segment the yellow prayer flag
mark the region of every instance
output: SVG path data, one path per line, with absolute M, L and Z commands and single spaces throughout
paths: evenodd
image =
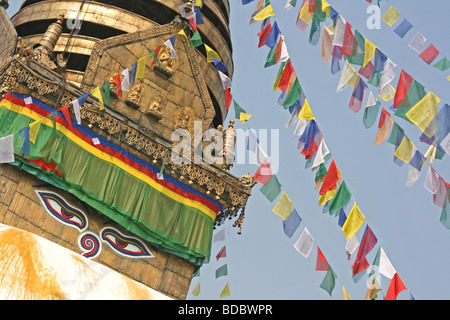
M 29 140 L 34 144 L 35 142 L 40 129 L 40 127 L 42 120 L 39 120 L 34 122 L 29 125 Z
M 100 110 L 103 110 L 104 108 L 104 104 L 101 89 L 100 91 L 100 87 L 97 87 L 91 91 L 91 94 L 99 100 L 100 108 Z
M 204 45 L 206 52 L 207 56 L 207 60 L 209 63 L 213 63 L 212 57 L 217 58 L 215 59 L 221 60 L 221 59 L 217 52 L 216 52 L 211 48 L 208 45 L 204 44 Z
M 343 300 L 351 300 L 351 298 L 344 286 L 343 287 Z
M 431 145 L 427 151 L 424 156 L 428 161 L 432 165 L 435 159 L 437 148 L 435 146 Z
M 245 112 L 241 112 L 240 115 L 240 122 L 241 124 L 245 124 L 247 120 L 248 120 L 253 116 L 255 115 L 244 113 Z
M 194 5 L 194 6 L 202 8 L 203 4 L 203 1 L 201 0 L 195 0 Z
M 449 77 L 448 75 L 447 80 L 450 81 L 450 76 Z
M 137 65 L 136 78 L 143 78 L 145 77 L 146 65 L 146 58 L 145 56 L 139 59 L 138 60 Z
M 229 289 L 229 284 L 227 283 L 220 295 L 219 297 L 222 298 L 226 297 L 231 295 L 230 288 Z
M 436 132 L 439 126 L 437 122 L 435 126 L 428 128 L 430 124 L 435 118 L 437 114 L 437 106 L 440 102 L 442 100 L 432 92 L 428 92 L 421 100 L 406 113 L 407 118 L 416 125 L 429 137 L 433 136 Z
M 361 212 L 359 208 L 356 203 L 355 203 L 343 226 L 342 227 L 342 231 L 343 231 L 346 238 L 347 239 L 348 239 L 354 235 L 359 229 L 363 223 L 365 219 L 364 215 Z
M 298 118 L 298 119 L 303 120 L 315 120 L 315 118 L 309 104 L 307 99 L 305 97 L 305 101 L 304 104 L 299 113 Z
M 396 8 L 392 6 L 391 6 L 382 18 L 382 20 L 390 26 L 392 27 L 393 24 L 399 19 L 400 15 L 400 14 Z
M 409 163 L 414 154 L 414 151 L 415 147 L 408 137 L 404 136 L 399 146 L 394 153 L 395 156 L 401 160 L 407 163 Z
M 200 281 L 195 287 L 192 292 L 192 295 L 196 297 L 198 297 L 198 296 L 200 293 Z
M 394 98 L 395 96 L 396 91 L 394 87 L 391 85 L 388 86 L 390 87 L 383 88 L 386 90 L 383 90 L 385 94 L 379 94 L 379 97 L 383 99 L 384 101 L 388 101 Z
M 284 190 L 279 200 L 275 206 L 272 210 L 274 213 L 278 215 L 285 220 L 287 220 L 287 219 L 292 212 L 293 210 L 293 206 L 292 202 L 287 195 L 285 191 Z
M 263 20 L 271 16 L 275 16 L 273 9 L 271 4 L 267 6 L 252 18 L 255 20 Z
M 298 18 L 302 20 L 306 25 L 308 25 L 312 19 L 312 17 L 314 12 L 310 12 L 309 10 L 309 6 L 308 2 L 305 2 L 303 6 L 301 7 Z
M 328 18 L 330 14 L 330 5 L 326 0 L 322 0 L 322 11 L 325 12 L 326 12 L 326 17 Z
M 370 61 L 374 58 L 375 54 L 375 50 L 377 47 L 372 42 L 367 39 L 365 39 L 365 49 L 364 62 L 363 67 L 366 67 L 369 61 Z
M 187 40 L 187 36 L 184 30 L 184 29 L 181 30 L 177 33 L 181 35 L 183 35 Z
M 319 204 L 320 208 L 322 206 L 329 201 L 334 198 L 334 197 L 337 192 L 337 188 L 335 187 L 332 188 L 334 189 L 329 190 L 319 197 Z

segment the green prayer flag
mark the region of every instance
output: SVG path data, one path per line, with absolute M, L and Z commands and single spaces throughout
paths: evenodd
M 107 81 L 102 85 L 103 90 L 102 94 L 104 105 L 109 106 L 110 106 L 111 102 L 110 95 L 110 85 L 109 81 Z
M 400 127 L 397 123 L 394 122 L 393 127 L 392 125 L 391 133 L 387 141 L 389 143 L 394 144 L 392 145 L 397 145 L 401 142 L 398 141 L 398 135 L 400 134 L 404 135 L 404 129 Z
M 381 78 L 382 74 L 381 72 L 377 72 L 370 78 L 372 79 L 369 79 L 368 83 L 376 87 L 379 87 L 379 85 Z
M 52 132 L 50 138 L 51 139 L 57 139 L 58 137 L 56 126 L 55 110 L 47 117 L 52 120 Z
M 396 110 L 395 115 L 404 119 L 411 123 L 412 123 L 410 119 L 406 116 L 406 113 L 423 98 L 426 94 L 424 86 L 415 80 L 414 80 L 407 94 L 400 104 L 398 108 Z
M 444 202 L 444 203 L 440 218 L 440 222 L 442 223 L 445 228 L 450 229 L 450 204 L 448 196 L 447 196 Z
M 312 18 L 313 24 L 315 20 L 316 21 L 320 22 L 320 21 L 324 22 L 326 20 L 327 16 L 326 12 L 324 11 L 322 11 L 322 0 L 315 0 L 314 9 L 314 10 L 311 20 Z
M 316 20 L 313 20 L 311 26 L 309 38 L 309 43 L 314 46 L 319 42 L 321 30 L 320 29 L 320 25 L 321 25 L 320 21 Z M 324 11 L 323 13 L 325 13 Z
M 288 109 L 289 107 L 293 105 L 297 102 L 302 91 L 302 90 L 301 86 L 297 77 L 296 78 L 295 80 L 283 103 L 283 105 L 284 109 Z
M 216 270 L 215 277 L 216 279 L 222 276 L 226 276 L 228 274 L 227 271 L 227 264 L 224 265 L 220 267 Z
M 195 31 L 189 43 L 190 47 L 192 48 L 200 46 L 202 43 L 203 45 L 202 39 L 198 30 L 196 31 Z
M 240 119 L 240 114 L 242 113 L 246 113 L 246 111 L 241 107 L 240 106 L 235 100 L 233 100 L 234 104 L 235 113 L 235 117 L 236 119 Z
M 433 67 L 434 67 L 441 71 L 445 71 L 450 68 L 450 60 L 449 60 L 445 57 L 443 57 L 443 58 L 433 65 Z
M 329 210 L 329 214 L 332 215 L 336 213 L 346 205 L 352 196 L 345 182 L 346 181 L 343 181 L 333 199 L 330 201 L 328 209 Z
M 154 50 L 150 52 L 150 55 L 152 55 L 154 59 L 154 62 L 158 65 L 159 69 L 163 70 L 162 69 L 162 67 L 159 60 L 157 55 L 155 51 Z
M 273 59 L 274 54 L 278 46 L 279 45 L 275 45 L 269 52 L 267 58 L 266 57 L 266 62 L 264 66 L 264 68 L 266 68 L 272 66 L 276 64 Z
M 372 127 L 378 117 L 378 115 L 381 105 L 380 101 L 377 101 L 375 105 L 366 107 L 364 110 L 363 121 L 364 126 L 368 129 Z
M 358 30 L 355 30 L 353 46 L 352 55 L 350 56 L 346 56 L 347 60 L 354 65 L 357 65 L 362 66 L 364 62 L 365 50 L 365 38 L 360 34 Z
M 337 276 L 332 269 L 330 265 L 328 269 L 328 270 L 321 284 L 320 285 L 321 288 L 328 292 L 331 297 L 332 292 L 335 287 L 335 281 L 337 277 Z
M 281 192 L 281 185 L 277 178 L 275 174 L 274 174 L 268 182 L 260 188 L 260 190 L 266 197 L 272 203 Z
M 315 181 L 316 183 L 319 179 L 319 178 L 326 175 L 328 171 L 324 163 L 321 163 L 317 172 L 316 171 Z

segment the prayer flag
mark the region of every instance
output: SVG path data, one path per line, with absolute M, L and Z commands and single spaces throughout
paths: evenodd
M 407 112 L 423 98 L 426 94 L 424 86 L 415 80 L 414 80 L 406 96 L 402 101 L 398 107 L 395 112 L 395 115 L 404 119 L 408 121 L 409 122 L 411 122 L 406 115 Z
M 345 35 L 347 24 L 346 20 L 339 14 L 337 14 L 334 25 L 335 26 L 334 31 L 335 33 L 333 41 L 333 46 L 338 46 L 342 49 L 343 48 Z
M 39 132 L 40 127 L 42 122 L 41 120 L 37 120 L 39 121 L 35 121 L 29 125 L 29 139 L 31 143 L 35 144 L 37 136 Z
M 110 85 L 109 81 L 105 81 L 102 86 L 102 94 L 104 105 L 109 106 L 110 106 L 111 102 L 110 95 Z
M 311 109 L 307 99 L 306 98 L 303 106 L 300 110 L 298 115 L 298 119 L 303 120 L 315 120 L 314 114 L 313 113 Z
M 200 283 L 200 282 L 196 284 L 198 285 L 196 285 L 191 293 L 194 297 L 198 297 L 198 296 L 200 293 Z
M 392 6 L 390 6 L 390 7 L 382 18 L 382 20 L 390 26 L 390 27 L 399 19 L 400 15 L 400 14 L 396 8 Z
M 415 151 L 415 147 L 408 137 L 404 136 L 399 146 L 396 150 L 394 154 L 396 157 L 403 161 L 407 163 L 409 163 L 413 156 Z
M 242 112 L 240 115 L 240 122 L 241 124 L 245 124 L 247 120 L 248 121 L 253 115 L 254 118 L 254 115 L 250 114 L 249 114 Z
M 218 71 L 219 76 L 222 83 L 224 90 L 225 88 L 226 87 L 231 88 L 232 86 L 232 82 L 230 78 L 222 72 L 220 71 Z
M 386 138 L 390 133 L 391 130 L 394 123 L 394 122 L 389 113 L 383 108 L 382 107 L 378 128 L 379 128 L 377 134 L 375 142 L 375 146 L 381 144 Z
M 364 232 L 363 238 L 360 245 L 356 259 L 356 261 L 362 261 L 366 256 L 373 248 L 376 244 L 377 243 L 377 239 L 368 225 L 366 225 L 366 228 Z
M 272 26 L 270 22 L 268 22 L 266 26 L 258 33 L 259 41 L 258 48 L 264 46 L 266 43 L 268 38 L 271 33 L 272 29 Z
M 335 281 L 337 277 L 330 265 L 321 284 L 320 285 L 321 288 L 328 292 L 331 297 L 332 293 L 332 292 L 335 286 Z
M 365 39 L 365 51 L 363 67 L 365 67 L 368 63 L 370 61 L 374 58 L 375 54 L 375 50 L 377 47 L 372 42 L 367 39 Z
M 296 103 L 299 99 L 302 89 L 298 79 L 295 75 L 295 80 L 284 101 L 283 104 L 284 109 L 287 109 Z
M 163 44 L 169 47 L 171 54 L 171 58 L 174 59 L 178 59 L 178 57 L 175 50 L 175 43 L 177 35 L 176 34 L 171 37 Z
M 257 14 L 254 16 L 252 18 L 257 21 L 266 19 L 272 16 L 275 16 L 275 14 L 274 12 L 271 4 L 270 4 L 267 6 Z
M 443 58 L 433 65 L 433 67 L 434 67 L 441 71 L 445 71 L 449 69 L 450 67 L 450 60 L 449 60 L 445 57 L 443 57 Z
M 364 81 L 359 77 L 358 78 L 357 84 L 355 87 L 353 91 L 351 99 L 349 104 L 349 108 L 354 112 L 356 113 L 361 109 L 364 93 L 364 92 L 368 87 Z
M 351 300 L 351 298 L 344 286 L 342 287 L 343 289 L 343 300 Z
M 314 13 L 309 11 L 309 5 L 308 0 L 304 0 L 301 8 L 298 15 L 296 22 L 297 27 L 303 31 L 305 30 L 312 18 L 313 14 Z
M 355 87 L 359 76 L 358 73 L 351 63 L 349 63 L 346 59 L 344 67 L 341 73 L 341 77 L 340 77 L 336 91 L 338 93 L 344 90 L 349 85 L 353 87 Z
M 121 72 L 121 73 L 124 77 L 123 81 L 122 79 L 121 87 L 123 91 L 129 92 L 130 88 L 130 80 L 128 67 Z M 98 95 L 98 92 L 95 93 Z M 98 88 L 94 89 L 95 90 Z
M 100 87 L 95 87 L 91 92 L 92 95 L 98 99 L 100 107 L 100 110 L 104 109 L 103 95 L 102 94 Z M 127 91 L 126 89 L 125 91 Z M 122 86 L 123 88 L 123 85 Z
M 195 8 L 194 19 L 196 25 L 199 25 L 204 24 L 204 21 L 202 13 L 200 8 L 203 6 L 198 6 L 200 7 Z
M 396 272 L 389 285 L 389 287 L 385 297 L 385 300 L 396 300 L 399 293 L 407 289 L 403 282 L 399 276 Z
M 14 150 L 14 134 L 12 134 L 5 137 L 0 138 L 0 163 L 11 163 L 15 161 Z
M 353 48 L 351 55 L 347 56 L 348 61 L 353 64 L 363 66 L 364 62 L 365 52 L 365 40 L 358 30 L 355 30 Z
M 347 239 L 347 240 L 345 248 L 349 255 L 353 254 L 358 248 L 360 244 L 356 236 L 354 235 Z
M 283 192 L 277 203 L 273 209 L 272 208 L 272 212 L 273 212 L 285 220 L 288 218 L 291 213 L 293 209 L 293 205 L 291 200 L 289 198 L 285 191 L 283 191 Z
M 367 101 L 366 106 L 364 110 L 363 121 L 364 126 L 368 129 L 369 128 L 374 124 L 378 116 L 381 104 L 376 98 L 374 94 L 370 91 L 368 100 Z
M 322 186 L 319 192 L 320 195 L 322 195 L 326 192 L 330 190 L 334 187 L 335 187 L 338 180 L 341 176 L 341 175 L 336 165 L 335 160 L 333 160 L 324 179 Z
M 379 272 L 386 277 L 390 279 L 392 279 L 396 272 L 395 268 L 393 266 L 387 256 L 384 250 L 380 246 L 380 255 L 379 268 Z
M 226 285 L 219 296 L 221 298 L 223 298 L 231 295 L 230 288 L 229 289 L 229 284 L 227 283 Z
M 319 198 L 319 204 L 320 208 L 322 206 L 329 201 L 333 199 L 336 194 L 338 188 L 334 187 L 333 188 L 327 191 L 322 195 Z
M 360 67 L 360 69 L 358 71 L 359 74 L 367 79 L 369 79 L 372 77 L 374 68 L 374 64 L 370 61 L 369 62 L 366 66 L 367 67 Z
M 196 30 L 192 36 L 189 42 L 190 47 L 193 48 L 200 46 L 203 42 L 200 34 L 198 30 Z
M 302 220 L 295 209 L 294 208 L 292 212 L 289 216 L 288 219 L 283 220 L 283 229 L 285 234 L 290 238 L 292 237 L 292 236 L 298 228 L 299 227 Z
M 279 84 L 285 68 L 287 63 L 286 62 L 282 62 L 279 69 L 276 80 L 274 81 L 273 90 L 274 91 L 278 90 L 279 88 Z
M 441 146 L 447 154 L 449 157 L 450 155 L 450 133 L 448 133 L 448 135 L 442 140 L 440 144 Z
M 145 78 L 146 64 L 146 58 L 145 56 L 139 59 L 138 58 L 137 64 L 136 79 Z
M 240 114 L 242 113 L 246 113 L 246 111 L 233 99 L 235 113 L 235 117 L 236 119 L 240 119 Z
M 329 265 L 326 259 L 321 251 L 319 247 L 317 247 L 317 253 L 316 266 L 315 270 L 318 271 L 328 271 Z
M 260 188 L 260 190 L 266 197 L 272 203 L 281 192 L 281 185 L 276 176 L 277 175 L 273 175 L 267 183 Z
M 348 203 L 352 196 L 344 180 L 341 185 L 340 185 L 336 194 L 332 200 L 330 202 L 328 208 L 330 216 L 336 213 L 341 209 Z
M 158 66 L 158 68 L 162 70 L 162 66 L 161 65 L 158 57 L 162 46 L 158 46 L 155 50 L 151 51 L 150 54 L 153 58 L 153 62 L 152 60 L 151 65 L 152 67 L 156 65 Z
M 272 49 L 273 48 L 274 48 L 278 41 L 278 37 L 281 33 L 281 32 L 278 25 L 276 21 L 275 21 L 272 28 L 271 29 L 267 39 L 265 43 L 265 45 Z
M 221 241 L 225 240 L 225 229 L 221 229 L 221 230 L 215 233 L 213 237 L 213 242 Z
M 394 31 L 399 37 L 404 38 L 404 37 L 409 31 L 413 26 L 407 19 L 404 19 L 401 24 L 400 23 Z
M 395 71 L 396 65 L 393 61 L 388 58 L 384 66 L 384 67 L 381 78 L 380 77 L 379 90 L 379 96 L 385 100 L 386 101 L 388 101 L 395 97 L 395 90 L 390 84 L 393 80 L 395 77 Z
M 318 42 L 320 38 L 320 21 L 314 20 L 313 20 L 310 31 L 309 39 L 309 43 L 314 46 L 317 45 Z
M 226 73 L 228 72 L 228 68 L 227 67 L 221 60 L 216 58 L 213 55 L 211 58 L 215 67 L 217 71 L 222 71 L 220 72 Z
M 365 220 L 365 217 L 361 212 L 359 208 L 356 203 L 355 203 L 343 226 L 342 225 L 342 230 L 347 240 L 356 234 L 356 233 L 362 225 Z
M 222 248 L 216 256 L 216 257 L 217 262 L 220 258 L 222 258 L 226 257 L 226 246 L 223 246 Z
M 63 115 L 69 126 L 70 127 L 72 127 L 72 122 L 70 116 L 69 109 L 68 111 L 68 107 L 67 105 L 63 107 L 59 110 L 63 113 Z
M 74 113 L 78 124 L 81 125 L 81 120 L 80 107 L 84 104 L 87 99 L 89 95 L 89 93 L 85 93 L 85 94 L 72 102 L 72 105 L 74 109 Z
M 426 42 L 426 38 L 418 31 L 417 31 L 414 37 L 409 44 L 409 47 L 418 52 L 419 53 L 422 51 L 424 43 Z
M 285 92 L 291 80 L 292 75 L 294 72 L 294 68 L 291 62 L 289 60 L 285 66 L 283 70 L 282 74 L 278 83 L 278 87 L 281 91 Z
M 122 90 L 121 79 L 120 74 L 118 74 L 113 77 L 113 81 L 117 86 L 118 88 L 117 97 L 121 98 L 122 96 Z
M 306 258 L 308 258 L 312 250 L 314 244 L 314 240 L 312 236 L 306 227 L 305 226 L 302 233 L 296 243 L 293 245 L 296 250 Z
M 440 53 L 439 50 L 437 50 L 433 44 L 430 44 L 427 49 L 426 49 L 420 54 L 420 58 L 422 58 L 427 64 L 431 64 L 436 58 L 439 54 Z
M 394 103 L 393 108 L 398 108 L 402 102 L 405 98 L 414 80 L 411 76 L 402 69 L 398 83 L 394 100 Z
M 22 153 L 30 155 L 30 149 L 29 130 L 29 126 L 26 126 L 26 127 L 20 130 L 19 133 L 19 134 L 24 140 L 23 144 L 20 151 Z
M 228 110 L 230 106 L 233 99 L 233 97 L 228 88 L 229 87 L 225 87 L 225 105 L 227 110 Z
M 224 265 L 220 267 L 217 270 L 216 268 L 215 277 L 216 279 L 220 277 L 228 275 L 227 268 L 227 264 L 224 264 Z
M 329 150 L 324 139 L 322 139 L 320 143 L 313 162 L 312 166 L 312 170 L 315 170 L 316 167 L 323 164 L 327 159 L 327 156 L 331 155 Z
M 253 177 L 254 178 L 264 185 L 270 180 L 273 175 L 271 168 L 267 160 L 264 160 L 264 161 L 261 165 L 256 172 Z
M 332 54 L 331 73 L 334 74 L 335 74 L 340 71 L 340 62 L 339 62 L 341 55 L 341 51 L 340 47 L 334 46 L 333 49 Z
M 323 26 L 322 37 L 322 59 L 326 62 L 331 62 L 333 55 L 332 56 L 333 48 L 333 43 L 332 45 L 334 33 L 325 26 Z
M 133 64 L 131 69 L 130 72 L 130 82 L 133 86 L 135 83 L 136 73 L 137 71 L 137 62 Z
M 433 136 L 436 132 L 438 128 L 436 126 L 429 128 L 430 124 L 437 114 L 437 106 L 440 102 L 442 100 L 432 92 L 428 92 L 422 99 L 405 114 L 408 119 L 415 124 L 429 137 Z
M 439 220 L 443 226 L 447 229 L 450 229 L 450 208 L 449 195 L 447 194 L 444 201 L 443 208 L 441 212 L 440 220 Z

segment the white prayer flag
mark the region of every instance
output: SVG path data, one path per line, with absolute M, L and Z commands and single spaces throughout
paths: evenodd
M 232 82 L 230 78 L 222 72 L 220 71 L 218 71 L 224 90 L 225 88 L 226 87 L 231 88 L 232 86 Z
M 312 236 L 306 227 L 305 227 L 301 235 L 297 241 L 294 245 L 294 246 L 298 252 L 302 254 L 305 258 L 308 258 L 312 250 L 314 244 L 314 240 Z
M 425 41 L 426 43 L 426 38 L 418 31 L 415 35 L 411 42 L 410 41 L 409 47 L 411 47 L 411 48 L 419 53 L 422 51 Z
M 435 170 L 430 165 L 428 170 L 424 185 L 424 187 L 428 190 L 433 194 L 437 194 L 436 193 L 440 185 L 439 181 L 439 177 Z
M 99 139 L 95 137 L 96 138 L 92 138 L 92 141 L 94 145 L 96 145 L 100 144 L 100 143 Z
M 215 242 L 225 240 L 225 230 L 224 228 L 222 229 L 216 233 L 214 234 L 213 238 L 213 242 Z
M 338 93 L 342 91 L 350 85 L 354 86 L 358 77 L 358 73 L 352 64 L 345 60 L 345 64 L 343 70 L 342 69 L 341 75 L 336 91 Z
M 11 134 L 11 135 L 4 137 L 0 139 L 0 163 L 11 163 L 15 161 L 14 152 L 14 143 L 13 145 L 14 138 L 14 134 Z
M 322 139 L 319 146 L 315 157 L 313 162 L 312 169 L 313 170 L 315 170 L 321 164 L 325 162 L 325 157 L 330 153 L 325 141 Z
M 447 154 L 449 157 L 450 155 L 450 132 L 442 141 L 440 144 L 441 146 Z
M 411 187 L 415 184 L 420 176 L 421 171 L 417 170 L 415 167 L 410 165 L 408 169 L 408 173 L 407 177 L 406 186 Z
M 347 240 L 345 248 L 346 250 L 349 254 L 353 254 L 360 245 L 359 241 L 356 236 L 357 235 L 354 235 L 347 239 Z
M 121 72 L 121 73 L 124 77 L 123 82 L 122 80 L 121 86 L 123 91 L 129 92 L 130 88 L 130 79 L 129 70 L 127 67 L 126 69 Z
M 387 96 L 391 97 L 391 99 L 394 97 L 395 93 L 394 88 L 389 84 L 394 80 L 395 76 L 395 71 L 396 65 L 393 61 L 388 58 L 384 66 L 384 70 L 383 70 L 379 85 L 379 96 Z
M 339 13 L 337 16 L 336 22 L 335 33 L 333 41 L 333 46 L 337 46 L 342 47 L 343 45 L 345 33 L 346 25 L 346 21 Z
M 395 268 L 394 268 L 383 249 L 384 248 L 379 248 L 381 249 L 380 256 L 379 268 L 379 272 L 385 276 L 390 279 L 392 279 L 396 272 Z

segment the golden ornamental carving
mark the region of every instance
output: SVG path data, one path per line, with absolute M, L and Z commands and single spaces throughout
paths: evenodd
M 178 66 L 178 59 L 172 59 L 171 54 L 170 48 L 164 45 L 165 46 L 161 46 L 161 48 L 157 57 L 159 61 L 161 68 L 156 64 L 152 66 L 153 70 L 157 72 L 158 73 L 162 73 L 164 76 L 169 77 L 173 75 Z
M 176 110 L 174 114 L 174 125 L 175 129 L 185 129 L 190 131 L 193 129 L 195 117 L 194 110 L 190 107 L 186 106 Z
M 163 119 L 162 118 L 162 114 L 164 103 L 162 96 L 158 95 L 153 100 L 148 107 L 144 108 L 141 108 L 141 111 L 145 114 L 157 120 Z
M 143 94 L 143 88 L 141 83 L 139 82 L 132 87 L 126 99 L 126 103 L 130 105 L 135 108 L 140 108 L 141 106 L 141 101 Z

